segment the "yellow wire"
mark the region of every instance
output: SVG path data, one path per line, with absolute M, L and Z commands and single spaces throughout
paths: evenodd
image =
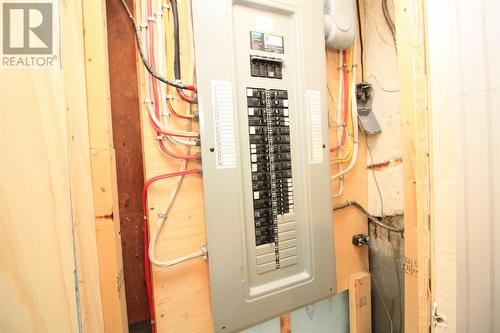
M 348 114 L 346 126 L 347 136 L 348 141 L 346 147 L 344 155 L 331 160 L 335 163 L 345 163 L 351 160 L 353 154 L 354 144 L 353 140 L 353 136 L 354 128 L 353 130 L 352 107 L 352 91 L 348 95 Z M 353 71 L 352 73 L 353 63 L 353 54 L 352 49 L 347 50 L 348 58 L 348 67 L 349 71 L 348 78 L 348 85 L 350 91 L 352 89 Z

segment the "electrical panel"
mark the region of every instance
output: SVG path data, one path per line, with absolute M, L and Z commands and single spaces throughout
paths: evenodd
M 193 0 L 193 11 L 197 80 L 201 136 L 211 304 L 215 332 L 232 332 L 240 330 L 335 294 L 336 281 L 333 236 L 326 98 L 326 67 L 322 0 Z

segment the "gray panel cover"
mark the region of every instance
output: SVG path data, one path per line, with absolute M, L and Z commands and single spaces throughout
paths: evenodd
M 199 103 L 209 260 L 210 294 L 215 332 L 229 332 L 238 331 L 334 294 L 336 283 L 332 221 L 326 95 L 326 72 L 323 19 L 323 2 L 319 0 L 257 0 L 249 1 L 213 0 L 193 0 L 193 7 L 198 95 Z M 252 180 L 247 98 L 247 87 L 287 90 L 290 130 L 291 159 L 293 174 L 293 209 L 290 213 L 278 216 L 279 243 L 256 247 L 254 223 Z M 250 70 L 250 55 L 279 59 L 283 64 L 283 79 L 252 77 Z M 269 34 L 263 47 L 255 40 L 251 41 L 250 35 L 251 31 Z M 279 260 L 274 258 L 275 253 L 279 253 Z

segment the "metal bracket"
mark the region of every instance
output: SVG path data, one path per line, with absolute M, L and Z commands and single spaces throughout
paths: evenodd
M 202 259 L 206 261 L 208 261 L 208 246 L 205 244 L 203 244 L 201 248 L 202 254 Z
M 447 327 L 447 321 L 445 316 L 438 314 L 438 306 L 437 302 L 433 302 L 432 305 L 431 321 L 433 326 L 436 327 L 440 327 L 444 328 Z
M 370 134 L 376 134 L 381 132 L 381 128 L 372 110 L 372 107 L 374 95 L 374 91 L 372 85 L 368 83 L 361 83 L 356 85 L 356 91 L 357 107 L 358 119 L 361 127 L 365 133 Z

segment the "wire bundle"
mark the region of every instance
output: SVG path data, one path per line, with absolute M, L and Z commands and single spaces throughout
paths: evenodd
M 354 64 L 355 54 L 355 47 L 339 52 L 339 64 L 343 64 L 339 68 L 339 86 L 337 110 L 337 145 L 329 150 L 337 155 L 331 159 L 331 162 L 338 165 L 338 173 L 331 177 L 332 180 L 339 179 L 339 191 L 332 197 L 336 198 L 342 196 L 344 188 L 344 175 L 353 169 L 357 161 L 359 145 L 359 135 L 357 114 L 356 91 L 356 65 Z M 349 163 L 345 169 L 344 168 L 344 163 Z M 340 111 L 342 107 L 342 114 Z
M 140 56 L 144 66 L 145 90 L 145 105 L 151 125 L 156 133 L 156 140 L 160 152 L 170 158 L 183 160 L 179 171 L 162 174 L 147 180 L 144 184 L 142 195 L 142 205 L 144 217 L 144 265 L 149 307 L 153 332 L 156 332 L 155 313 L 151 276 L 151 264 L 161 267 L 169 267 L 204 255 L 203 248 L 191 254 L 168 260 L 161 260 L 156 257 L 155 250 L 155 245 L 165 223 L 179 191 L 185 176 L 202 173 L 200 167 L 187 169 L 189 161 L 201 159 L 199 153 L 191 155 L 191 147 L 200 145 L 200 133 L 191 130 L 192 124 L 196 117 L 192 112 L 184 114 L 177 111 L 172 101 L 175 97 L 172 93 L 174 88 L 179 98 L 183 101 L 189 103 L 189 110 L 192 111 L 192 105 L 196 103 L 195 91 L 195 85 L 182 83 L 181 73 L 179 27 L 179 15 L 176 0 L 145 0 L 137 2 L 140 19 L 147 23 L 139 25 L 124 0 L 119 0 L 133 27 L 136 41 Z M 147 202 L 149 190 L 156 182 L 177 177 L 177 182 L 168 196 L 165 213 L 160 215 L 155 228 L 149 237 L 150 221 Z M 180 130 L 171 126 L 170 122 L 171 116 L 178 119 L 187 121 L 186 130 Z M 186 146 L 185 153 L 179 153 L 171 149 L 178 145 Z M 188 31 L 192 36 L 192 27 L 188 18 Z M 172 37 L 174 41 L 174 51 L 170 53 Z M 183 90 L 189 90 L 193 92 L 192 96 L 187 95 Z M 194 59 L 190 70 L 194 77 Z M 173 71 L 174 80 L 167 79 Z M 188 16 L 190 13 L 190 1 L 187 1 L 188 7 Z M 171 35 L 170 26 L 173 22 L 173 34 Z M 170 56 L 174 52 L 174 59 Z M 192 45 L 191 54 L 194 54 Z

